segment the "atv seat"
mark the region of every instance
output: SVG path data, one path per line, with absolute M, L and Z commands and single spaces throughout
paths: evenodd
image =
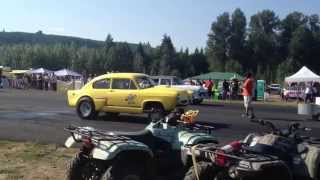
M 133 140 L 140 142 L 146 145 L 154 151 L 156 149 L 166 149 L 171 148 L 171 144 L 155 136 L 153 136 L 152 132 L 151 132 L 148 130 L 140 130 L 142 131 L 130 132 L 114 131 L 109 134 L 113 135 L 124 136 L 132 139 Z
M 282 160 L 286 161 L 290 161 L 291 157 L 290 156 L 290 152 L 286 152 L 278 148 L 274 147 L 270 145 L 261 144 L 257 144 L 253 146 L 244 146 L 243 149 L 249 152 L 253 153 L 269 155 L 275 156 L 281 159 Z

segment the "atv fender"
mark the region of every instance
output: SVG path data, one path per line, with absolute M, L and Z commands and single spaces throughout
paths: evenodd
M 197 133 L 185 131 L 181 131 L 180 133 L 179 131 L 178 138 L 180 143 L 180 147 L 186 145 L 193 145 L 201 143 L 218 143 L 217 139 L 211 135 L 210 134 L 202 133 Z
M 318 145 L 314 145 L 310 144 L 309 146 L 308 144 L 308 152 L 306 154 L 302 154 L 304 160 L 308 170 L 310 177 L 314 179 L 317 178 L 318 171 L 320 171 L 319 167 L 320 165 L 320 146 Z
M 92 150 L 92 155 L 94 159 L 105 160 L 111 160 L 115 158 L 119 153 L 133 151 L 139 151 L 147 153 L 150 157 L 153 157 L 153 154 L 149 147 L 142 143 L 132 140 L 120 140 L 118 141 L 100 141 L 98 145 Z

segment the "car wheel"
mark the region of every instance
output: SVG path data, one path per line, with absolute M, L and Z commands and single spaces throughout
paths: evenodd
M 197 100 L 193 100 L 193 105 L 200 105 L 201 104 L 203 100 L 201 99 L 202 100 L 198 99 Z
M 156 104 L 151 104 L 148 109 L 150 109 L 151 112 L 148 113 L 148 119 L 150 119 L 152 121 L 157 121 L 163 118 L 165 114 L 163 106 L 160 104 L 154 103 Z
M 80 99 L 77 105 L 77 113 L 80 118 L 85 119 L 96 119 L 98 114 L 99 113 L 95 110 L 95 106 L 93 102 L 90 98 L 86 97 Z

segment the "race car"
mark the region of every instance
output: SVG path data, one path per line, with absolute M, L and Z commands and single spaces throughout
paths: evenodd
M 156 86 L 150 77 L 144 74 L 136 73 L 110 73 L 96 77 L 79 90 L 71 90 L 67 92 L 69 106 L 76 107 L 76 110 L 79 117 L 83 119 L 95 119 L 99 112 L 106 112 L 110 114 L 129 113 L 143 113 L 148 112 L 150 116 L 155 112 L 162 114 L 169 112 L 176 108 L 176 106 L 181 106 L 188 105 L 189 101 L 187 91 L 175 88 L 161 87 Z

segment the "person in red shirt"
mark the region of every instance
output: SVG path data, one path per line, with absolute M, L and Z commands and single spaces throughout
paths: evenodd
M 252 75 L 249 71 L 249 73 L 247 73 L 246 78 L 243 85 L 243 91 L 242 93 L 244 101 L 245 112 L 245 116 L 251 118 L 249 119 L 254 119 L 255 117 L 252 105 L 252 97 L 254 81 L 252 77 Z M 249 110 L 251 113 L 250 117 L 249 115 Z

